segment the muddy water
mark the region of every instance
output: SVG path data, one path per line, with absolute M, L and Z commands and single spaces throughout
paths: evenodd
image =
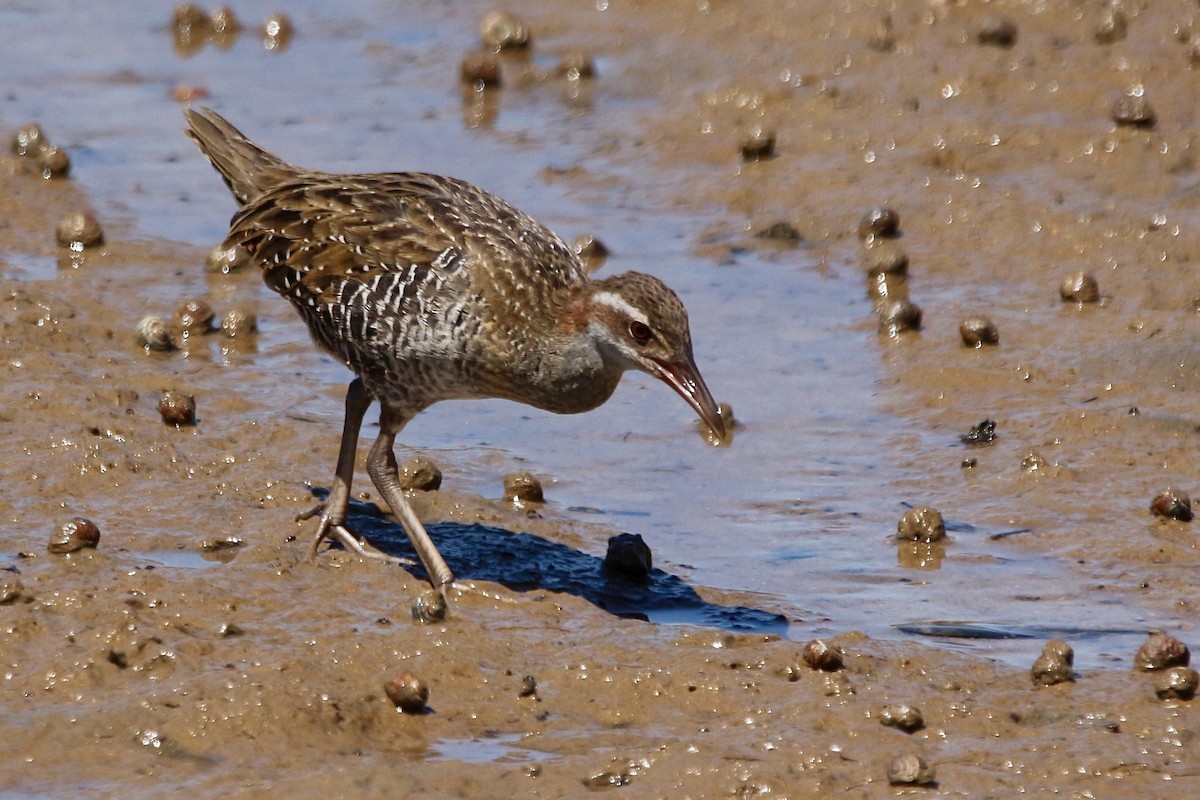
M 1092 791 L 1135 768 L 1145 796 L 1193 780 L 1194 736 L 1128 667 L 1148 627 L 1190 638 L 1196 626 L 1192 527 L 1151 517 L 1149 499 L 1167 484 L 1195 489 L 1196 275 L 1195 83 L 1188 56 L 1191 5 L 1128 8 L 1125 40 L 1097 44 L 1100 8 L 1027 6 L 712 4 L 517 6 L 538 32 L 532 56 L 506 59 L 510 85 L 484 100 L 457 86 L 458 59 L 475 44 L 482 4 L 407 4 L 292 4 L 297 38 L 274 53 L 249 29 L 228 50 L 207 45 L 186 56 L 172 48 L 169 4 L 151 12 L 9 7 L 1 11 L 9 57 L 0 125 L 38 121 L 74 158 L 70 183 L 46 183 L 6 161 L 0 243 L 7 370 L 3 419 L 14 456 L 5 463 L 5 563 L 25 588 L 6 614 L 5 703 L 15 726 L 53 720 L 44 735 L 11 744 L 11 786 L 61 792 L 56 747 L 72 724 L 79 787 L 150 791 L 156 775 L 215 790 L 345 792 L 332 774 L 350 774 L 363 793 L 385 793 L 388 759 L 404 758 L 416 787 L 467 797 L 530 791 L 573 797 L 580 787 L 635 782 L 644 796 L 704 796 L 712 792 L 882 794 L 883 752 L 912 746 L 939 762 L 942 788 L 966 796 L 1028 789 Z M 314 350 L 288 307 L 250 275 L 212 276 L 201 265 L 233 207 L 221 183 L 181 134 L 179 88 L 195 88 L 259 142 L 294 162 L 335 171 L 426 169 L 477 181 L 539 217 L 567 238 L 593 233 L 614 251 L 604 271 L 651 270 L 679 290 L 690 310 L 698 358 L 710 386 L 743 422 L 730 449 L 705 446 L 686 407 L 665 388 L 633 375 L 602 410 L 566 419 L 499 402 L 444 404 L 409 425 L 400 449 L 441 463 L 446 490 L 415 500 L 457 572 L 472 584 L 447 626 L 412 627 L 406 617 L 417 580 L 331 555 L 318 567 L 300 560 L 308 528 L 290 521 L 329 485 L 347 373 Z M 893 338 L 878 333 L 855 230 L 863 210 L 885 202 L 897 209 L 924 331 Z M 173 354 L 145 354 L 131 342 L 136 320 L 194 296 L 258 311 L 261 332 L 249 341 L 202 337 Z M 610 534 L 641 533 L 662 571 L 641 587 L 603 580 L 597 563 Z M 1031 694 L 1024 671 L 1049 637 L 1075 645 L 1080 685 Z M 87 205 L 105 224 L 109 245 L 72 260 L 52 244 L 51 229 L 63 212 Z M 787 671 L 804 639 L 847 632 L 848 679 Z M 404 667 L 432 682 L 431 716 L 395 718 L 378 691 L 383 678 Z M 76 513 L 96 519 L 105 533 L 99 553 L 62 560 L 43 553 L 49 530 Z M 931 504 L 947 516 L 948 543 L 912 550 L 890 539 L 901 514 Z M 502 474 L 520 468 L 542 477 L 551 503 L 532 516 L 499 500 Z M 1114 97 L 1140 83 L 1160 116 L 1154 130 L 1116 127 L 1108 113 Z M 196 394 L 201 424 L 175 432 L 157 422 L 156 394 L 167 387 Z M 931 729 L 910 739 L 877 723 L 880 702 L 921 702 Z M 363 475 L 353 524 L 402 553 L 393 522 L 378 515 Z M 1058 299 L 1059 280 L 1082 269 L 1098 276 L 1104 301 L 1084 308 Z M 983 312 L 999 325 L 999 347 L 967 350 L 956 333 L 963 315 Z M 550 77 L 560 56 L 576 48 L 594 54 L 600 79 L 580 85 Z M 777 157 L 743 164 L 737 144 L 755 124 L 777 131 Z M 1021 33 L 1011 49 L 977 43 L 990 12 L 1009 14 Z M 985 417 L 998 421 L 995 444 L 968 450 L 959 437 Z M 752 235 L 779 221 L 795 226 L 803 240 L 781 244 Z M 303 785 L 297 764 L 335 762 L 331 774 Z M 250 29 L 272 10 L 248 3 L 234 9 Z M 215 555 L 200 543 L 233 535 L 245 546 Z M 460 762 L 484 765 L 479 786 L 453 769 Z M 537 673 L 541 697 L 520 696 L 524 674 Z

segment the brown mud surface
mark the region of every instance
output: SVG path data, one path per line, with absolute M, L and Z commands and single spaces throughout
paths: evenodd
M 467 539 L 467 552 L 446 551 L 452 565 L 550 552 L 551 574 L 462 582 L 445 623 L 417 625 L 408 606 L 423 584 L 406 570 L 325 551 L 315 564 L 304 559 L 313 521 L 293 523 L 331 476 L 342 401 L 337 387 L 259 368 L 259 358 L 309 353 L 286 304 L 260 292 L 257 275 L 205 273 L 205 246 L 141 238 L 118 210 L 105 219 L 106 245 L 74 254 L 53 244 L 53 225 L 93 202 L 75 181 L 44 181 L 12 157 L 0 159 L 0 221 L 3 467 L 0 647 L 0 797 L 151 796 L 182 789 L 196 796 L 397 797 L 882 797 L 889 796 L 1153 798 L 1200 797 L 1200 730 L 1193 702 L 1157 699 L 1151 675 L 1130 669 L 1141 627 L 1104 643 L 1070 683 L 1034 688 L 1028 666 L 953 647 L 855 632 L 828 602 L 818 617 L 724 575 L 722 590 L 657 577 L 691 602 L 691 625 L 632 620 L 643 587 L 605 578 L 595 554 L 617 529 L 550 506 L 535 510 L 450 487 L 413 500 L 438 537 Z M 1027 629 L 1056 631 L 1056 608 L 1093 609 L 1099 633 L 1120 608 L 1195 644 L 1197 525 L 1153 518 L 1149 501 L 1168 484 L 1197 491 L 1200 269 L 1200 198 L 1195 148 L 1199 71 L 1192 68 L 1200 11 L 1189 2 L 1123 3 L 1124 38 L 1097 41 L 1107 7 L 1099 3 L 870 3 L 601 2 L 572 9 L 532 1 L 513 4 L 543 41 L 569 40 L 619 67 L 596 85 L 642 105 L 615 130 L 593 122 L 609 172 L 554 168 L 547 192 L 602 197 L 638 192 L 640 205 L 703 218 L 688 246 L 696 270 L 728 275 L 750 257 L 854 286 L 845 329 L 880 372 L 863 412 L 891 476 L 858 502 L 873 522 L 897 520 L 907 500 L 988 530 L 1019 531 L 958 566 L 982 595 L 1004 599 Z M 856 226 L 864 210 L 884 203 L 899 211 L 910 297 L 925 311 L 921 333 L 877 334 Z M 223 311 L 245 303 L 261 317 L 257 337 L 192 336 L 174 353 L 147 352 L 133 341 L 137 320 L 195 295 Z M 970 525 L 957 522 L 949 543 L 895 553 L 915 592 L 969 546 Z M 1006 581 L 1006 561 L 1055 558 L 1062 573 L 1019 597 L 987 593 Z M 96 520 L 100 547 L 62 556 L 45 551 L 50 532 L 77 514 Z M 383 685 L 409 671 L 430 687 L 424 714 L 397 712 Z M 889 759 L 917 752 L 937 771 L 933 785 L 889 786 Z M 845 667 L 829 673 L 806 667 L 800 652 L 814 630 L 844 649 Z M 165 426 L 156 407 L 165 389 L 197 396 L 197 426 Z M 1110 116 L 1115 100 L 1141 90 L 1157 112 L 1154 126 L 1120 126 Z M 998 324 L 1000 346 L 967 349 L 958 322 L 981 312 Z M 741 164 L 737 146 L 756 124 L 776 132 L 775 157 Z M 1059 282 L 1082 270 L 1099 280 L 1100 303 L 1062 302 Z M 911 734 L 880 723 L 885 706 L 918 706 L 925 725 Z M 957 438 L 986 416 L 999 421 L 994 445 L 964 451 Z M 351 522 L 369 532 L 395 529 L 362 491 Z M 885 630 L 907 620 L 907 594 L 864 611 Z M 715 392 L 745 410 L 764 374 Z M 746 345 L 793 336 L 805 320 L 778 319 Z M 998 14 L 1016 26 L 1010 47 L 979 39 Z M 790 246 L 752 236 L 782 221 L 803 237 Z M 21 264 L 51 261 L 56 274 L 31 280 Z M 896 550 L 873 532 L 854 548 Z M 229 208 L 190 206 L 187 213 L 223 217 Z M 754 442 L 753 413 L 737 443 Z

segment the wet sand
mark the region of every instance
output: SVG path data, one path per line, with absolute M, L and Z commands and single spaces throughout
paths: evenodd
M 413 500 L 464 579 L 447 622 L 421 626 L 410 618 L 420 574 L 327 551 L 315 564 L 303 559 L 313 522 L 293 522 L 328 485 L 340 423 L 341 387 L 313 376 L 318 364 L 286 305 L 260 290 L 258 275 L 205 272 L 206 243 L 145 237 L 147 205 L 220 229 L 219 180 L 187 204 L 156 193 L 154 175 L 196 167 L 127 154 L 141 194 L 115 200 L 86 180 L 44 181 L 11 156 L 0 159 L 0 323 L 8 378 L 0 387 L 0 415 L 11 455 L 4 462 L 0 708 L 0 796 L 156 796 L 167 785 L 205 796 L 580 796 L 599 789 L 640 797 L 962 796 L 1189 797 L 1200 791 L 1194 703 L 1156 698 L 1153 676 L 1130 669 L 1144 629 L 1158 627 L 1195 642 L 1195 525 L 1153 517 L 1149 501 L 1166 485 L 1195 489 L 1198 211 L 1193 145 L 1198 73 L 1190 67 L 1191 3 L 1127 7 L 1124 39 L 1100 43 L 1101 5 L 1046 9 L 1034 4 L 852 3 L 816 12 L 807 4 L 679 4 L 570 10 L 532 1 L 518 5 L 549 52 L 580 46 L 600 55 L 599 103 L 637 102 L 613 130 L 602 114 L 584 115 L 565 152 L 591 149 L 587 170 L 555 168 L 535 195 L 587 197 L 618 219 L 657 208 L 698 221 L 684 244 L 692 271 L 687 300 L 775 269 L 782 284 L 813 272 L 845 293 L 839 337 L 877 366 L 872 395 L 849 414 L 878 445 L 875 493 L 846 496 L 845 461 L 819 462 L 826 485 L 766 491 L 753 513 L 806 519 L 880 582 L 879 552 L 904 579 L 887 602 L 834 593 L 820 561 L 765 561 L 753 570 L 710 570 L 720 552 L 679 547 L 648 585 L 621 583 L 600 568 L 604 540 L 641 519 L 581 513 L 562 503 L 523 509 L 478 489 L 521 458 L 442 443 L 433 458 L 468 478 Z M 921 332 L 878 334 L 856 228 L 865 209 L 885 203 L 899 211 L 909 297 L 925 311 Z M 259 313 L 261 332 L 247 338 L 192 336 L 174 353 L 147 352 L 133 340 L 137 320 L 194 296 Z M 795 416 L 817 411 L 811 431 L 763 428 L 779 415 L 736 382 L 738 358 L 701 330 L 726 398 L 746 421 L 733 449 L 775 437 L 836 452 L 840 441 L 818 422 L 837 401 L 798 394 Z M 901 625 L 937 622 L 959 601 L 966 621 L 1004 619 L 1030 643 L 1001 660 Z M 727 464 L 699 446 L 674 409 L 677 429 L 620 423 L 691 466 L 699 486 Z M 949 542 L 913 550 L 886 540 L 906 505 L 937 505 L 949 519 Z M 1075 682 L 1035 688 L 1028 670 L 1043 640 L 1062 633 L 1080 650 Z M 54 245 L 52 228 L 65 213 L 95 207 L 107 243 L 75 255 Z M 77 514 L 94 519 L 103 533 L 98 549 L 62 556 L 45 551 L 51 531 Z M 352 523 L 398 551 L 403 547 L 361 474 Z M 936 769 L 936 783 L 917 790 L 888 786 L 889 758 L 917 752 Z M 397 712 L 383 685 L 409 671 L 430 687 L 425 714 Z M 1153 128 L 1117 125 L 1112 102 L 1140 85 L 1157 113 Z M 164 426 L 156 408 L 164 389 L 196 396 L 197 426 Z M 804 641 L 818 633 L 844 649 L 845 668 L 827 673 L 802 664 Z M 965 348 L 957 326 L 970 313 L 987 313 L 999 327 L 998 347 Z M 1082 270 L 1098 278 L 1101 302 L 1083 305 L 1059 299 L 1060 280 Z M 737 145 L 756 124 L 776 132 L 775 157 L 743 164 Z M 295 126 L 252 132 L 285 155 L 320 145 Z M 879 722 L 888 704 L 919 706 L 925 727 L 909 734 Z M 757 341 L 802 339 L 811 318 L 771 318 Z M 990 15 L 1008 16 L 1017 32 L 1011 47 L 979 42 Z M 998 421 L 995 444 L 967 450 L 958 438 L 985 417 Z M 718 329 L 744 319 L 734 298 L 695 313 Z M 550 498 L 577 495 L 584 476 L 555 468 Z M 755 490 L 726 475 L 726 503 L 743 515 Z M 752 234 L 784 221 L 803 237 L 783 245 Z M 769 584 L 773 571 L 796 583 L 806 608 Z M 1056 568 L 1026 585 L 1010 577 L 1028 563 Z M 496 139 L 519 138 L 520 111 L 496 125 Z M 659 504 L 647 527 L 671 524 L 672 508 Z M 630 452 L 600 450 L 597 470 Z M 988 618 L 970 607 L 976 602 L 1004 606 Z M 687 624 L 667 624 L 678 599 Z M 746 549 L 778 550 L 739 535 Z M 153 102 L 179 113 L 166 91 Z

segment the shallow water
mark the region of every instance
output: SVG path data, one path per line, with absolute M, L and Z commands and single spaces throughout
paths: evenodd
M 1069 638 L 1088 662 L 1105 663 L 1104 653 L 1132 650 L 1144 629 L 1178 622 L 1098 589 L 1053 549 L 1024 549 L 1012 539 L 988 536 L 1019 524 L 956 519 L 940 570 L 900 564 L 891 534 L 906 505 L 928 503 L 908 462 L 914 450 L 961 456 L 954 432 L 927 429 L 880 400 L 894 380 L 892 363 L 910 344 L 877 337 L 860 277 L 848 256 L 821 246 L 731 248 L 722 258 L 697 254 L 710 228 L 728 224 L 725 206 L 666 208 L 651 184 L 686 185 L 686 179 L 606 147 L 604 137 L 636 126 L 647 110 L 616 59 L 600 61 L 601 78 L 580 97 L 552 78 L 504 90 L 493 118 L 479 122 L 456 82 L 459 54 L 474 45 L 480 3 L 383 3 L 289 3 L 298 35 L 283 53 L 267 52 L 249 31 L 227 52 L 209 46 L 186 58 L 171 50 L 168 3 L 152 11 L 7 4 L 0 12 L 6 40 L 4 127 L 35 120 L 73 155 L 73 176 L 113 234 L 203 249 L 220 240 L 233 205 L 222 184 L 182 133 L 181 107 L 168 97 L 174 85 L 201 85 L 212 105 L 261 144 L 298 164 L 335 171 L 421 170 L 447 173 L 481 184 L 543 220 L 567 239 L 593 233 L 614 251 L 604 271 L 653 271 L 676 289 L 689 307 L 698 361 L 716 398 L 731 403 L 744 426 L 728 450 L 704 445 L 689 411 L 667 388 L 630 375 L 610 403 L 592 414 L 564 419 L 503 402 L 446 403 L 412 422 L 400 444 L 440 461 L 454 487 L 496 497 L 502 472 L 527 468 L 544 479 L 554 511 L 645 536 L 660 566 L 690 583 L 761 594 L 794 618 L 791 637 L 858 628 L 875 638 L 924 636 L 939 644 L 1026 663 L 1050 634 Z M 243 280 L 238 291 L 253 294 L 264 324 L 255 351 L 227 360 L 228 392 L 237 393 L 242 370 L 301 377 L 302 390 L 279 386 L 280 411 L 316 421 L 332 473 L 346 371 L 310 347 L 306 333 L 287 307 L 254 280 Z M 195 273 L 145 289 L 135 301 L 154 311 L 209 286 L 198 260 Z M 61 280 L 50 255 L 33 252 L 5 254 L 6 281 Z M 236 8 L 244 23 L 254 26 L 270 9 L 251 2 Z M 577 44 L 568 30 L 548 35 L 548 51 Z M 540 52 L 534 66 L 551 69 L 553 58 Z M 324 487 L 328 474 L 302 476 Z

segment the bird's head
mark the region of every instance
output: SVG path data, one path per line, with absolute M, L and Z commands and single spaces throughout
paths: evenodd
M 702 421 L 722 440 L 727 436 L 726 425 L 695 363 L 686 309 L 676 294 L 657 278 L 637 272 L 628 272 L 594 282 L 591 286 L 589 331 L 600 346 L 605 358 L 625 369 L 638 369 L 660 379 L 677 392 L 697 413 Z

